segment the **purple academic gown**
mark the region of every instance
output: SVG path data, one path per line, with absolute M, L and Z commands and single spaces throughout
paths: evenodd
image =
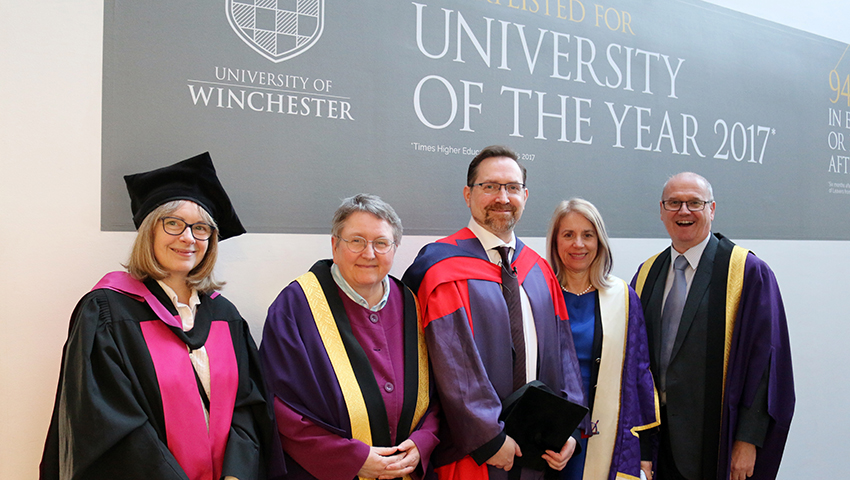
M 418 293 L 422 307 L 426 338 L 446 427 L 441 429 L 441 443 L 434 455 L 435 467 L 444 466 L 460 460 L 469 455 L 480 465 L 493 455 L 505 441 L 504 425 L 499 419 L 503 400 L 513 392 L 510 322 L 506 305 L 499 282 L 467 278 L 450 281 L 458 269 L 484 269 L 493 267 L 478 239 L 466 228 L 455 234 L 423 248 L 402 279 Z M 525 254 L 532 266 L 521 283 L 531 304 L 538 342 L 538 367 L 537 378 L 559 394 L 575 403 L 584 404 L 580 374 L 560 288 L 548 264 L 518 239 L 514 260 Z M 486 470 L 490 480 L 507 479 L 509 473 L 491 466 Z M 543 472 L 523 468 L 522 479 L 542 478 Z M 429 282 L 440 284 L 424 303 L 423 291 Z
M 369 453 L 370 446 L 352 437 L 350 421 L 338 380 L 319 333 L 304 291 L 298 282 L 293 282 L 283 290 L 270 307 L 264 330 L 260 351 L 270 390 L 274 397 L 275 414 L 286 460 L 287 479 L 346 479 L 355 477 Z M 428 468 L 430 454 L 439 442 L 436 436 L 438 421 L 434 404 L 413 432 L 400 431 L 399 421 L 405 414 L 405 400 L 411 397 L 411 392 L 405 386 L 404 311 L 416 305 L 406 305 L 401 283 L 391 277 L 389 301 L 379 312 L 372 312 L 354 302 L 334 284 L 326 286 L 335 299 L 328 299 L 332 309 L 334 305 L 343 309 L 353 335 L 368 360 L 377 388 L 369 391 L 379 394 L 384 406 L 389 445 L 397 445 L 408 437 L 415 443 L 421 456 L 421 462 L 413 476 L 419 479 Z M 330 261 L 320 261 L 310 270 L 330 281 Z M 416 389 L 412 393 L 415 400 Z
M 628 299 L 628 317 L 620 320 L 627 323 L 627 337 L 622 369 L 617 430 L 611 464 L 607 479 L 612 480 L 623 474 L 639 478 L 641 457 L 640 442 L 636 432 L 657 426 L 659 421 L 655 391 L 652 375 L 649 369 L 649 352 L 640 299 L 631 287 L 627 287 Z M 583 356 L 589 356 L 592 363 L 601 357 L 605 346 L 603 340 L 600 351 L 594 351 L 592 340 L 581 345 L 576 339 L 576 349 L 588 348 L 587 355 L 579 355 L 580 360 Z M 571 459 L 569 464 L 565 469 L 576 473 L 561 478 L 582 478 L 580 470 L 571 464 L 575 461 L 584 461 L 586 451 L 578 458 Z M 594 421 L 599 419 L 599 411 L 591 414 L 591 433 L 596 434 Z M 576 317 L 570 309 L 571 303 L 566 300 L 571 322 Z M 596 393 L 593 388 L 585 394 L 592 395 Z M 595 324 L 601 328 L 601 322 L 597 319 Z M 622 282 L 622 280 L 612 277 L 613 281 Z M 604 317 L 607 313 L 601 310 L 600 314 Z M 595 302 L 598 306 L 598 297 L 594 296 Z M 609 346 L 617 349 L 618 344 Z
M 767 409 L 770 419 L 768 428 L 763 445 L 758 451 L 752 480 L 774 479 L 778 471 L 795 406 L 795 397 L 790 347 L 786 318 L 778 284 L 772 271 L 765 262 L 749 251 L 745 261 L 742 291 L 731 342 L 722 408 L 717 479 L 729 479 L 732 447 L 734 443 L 740 408 L 751 406 L 764 372 L 767 371 L 768 386 L 767 395 Z M 669 259 L 669 247 L 655 261 L 662 261 L 662 255 Z M 637 273 L 631 284 L 634 288 L 638 277 Z M 729 241 L 717 233 L 723 243 Z M 715 269 L 719 268 L 716 258 Z
M 750 406 L 761 379 L 762 372 L 768 370 L 768 412 L 771 418 L 764 443 L 758 453 L 752 480 L 771 479 L 776 477 L 783 453 L 795 406 L 795 397 L 789 337 L 784 307 L 776 278 L 767 264 L 750 252 L 746 261 L 742 295 L 732 339 L 726 385 L 721 432 L 719 465 L 723 466 L 718 473 L 718 478 L 729 478 L 731 455 L 740 406 Z

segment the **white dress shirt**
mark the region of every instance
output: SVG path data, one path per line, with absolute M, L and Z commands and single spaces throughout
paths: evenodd
M 537 367 L 537 336 L 531 306 L 523 286 L 520 290 L 521 306 L 522 310 L 526 357 L 526 383 L 536 379 Z M 491 263 L 501 266 L 501 256 L 495 248 L 505 245 L 509 246 L 511 262 L 515 251 L 516 237 L 512 232 L 510 242 L 506 243 L 498 237 L 484 228 L 471 217 L 468 227 L 475 235 L 485 250 Z
M 689 292 L 695 273 L 695 271 L 699 264 L 700 259 L 711 237 L 711 232 L 703 241 L 692 247 L 682 254 L 679 254 L 676 249 L 671 246 L 671 259 L 665 284 L 662 308 L 672 287 L 674 278 L 674 262 L 678 256 L 683 255 L 686 259 L 689 266 L 685 268 L 686 292 Z

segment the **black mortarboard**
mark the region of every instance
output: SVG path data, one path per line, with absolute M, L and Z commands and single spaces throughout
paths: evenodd
M 148 214 L 164 203 L 175 200 L 190 200 L 198 204 L 211 215 L 217 223 L 219 238 L 223 240 L 246 233 L 225 191 L 218 178 L 209 153 L 206 152 L 196 156 L 169 166 L 146 172 L 124 176 L 130 198 L 134 224 L 137 230 Z
M 541 458 L 547 449 L 559 452 L 589 410 L 585 407 L 574 403 L 557 395 L 542 382 L 535 380 L 523 386 L 505 399 L 500 417 L 504 421 L 506 433 L 517 442 L 522 452 L 522 457 L 515 457 L 514 466 L 543 470 L 546 466 L 546 461 Z

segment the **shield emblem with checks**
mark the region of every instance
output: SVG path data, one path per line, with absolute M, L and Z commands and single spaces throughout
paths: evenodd
M 273 62 L 281 62 L 299 55 L 314 45 L 322 35 L 324 14 L 324 0 L 226 0 L 227 18 L 232 28 L 243 41 L 256 51 Z

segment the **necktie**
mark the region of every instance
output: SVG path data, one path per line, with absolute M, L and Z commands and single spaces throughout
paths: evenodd
M 514 392 L 526 383 L 526 355 L 521 304 L 518 280 L 515 271 L 511 267 L 508 258 L 510 247 L 506 246 L 496 247 L 501 257 L 501 266 L 502 292 L 508 308 L 510 323 L 513 352 L 513 386 Z
M 679 255 L 674 262 L 674 278 L 672 286 L 663 308 L 661 320 L 662 331 L 661 348 L 660 388 L 662 392 L 666 392 L 666 375 L 682 314 L 687 295 L 687 282 L 685 276 L 685 270 L 688 265 L 687 259 L 683 255 Z

